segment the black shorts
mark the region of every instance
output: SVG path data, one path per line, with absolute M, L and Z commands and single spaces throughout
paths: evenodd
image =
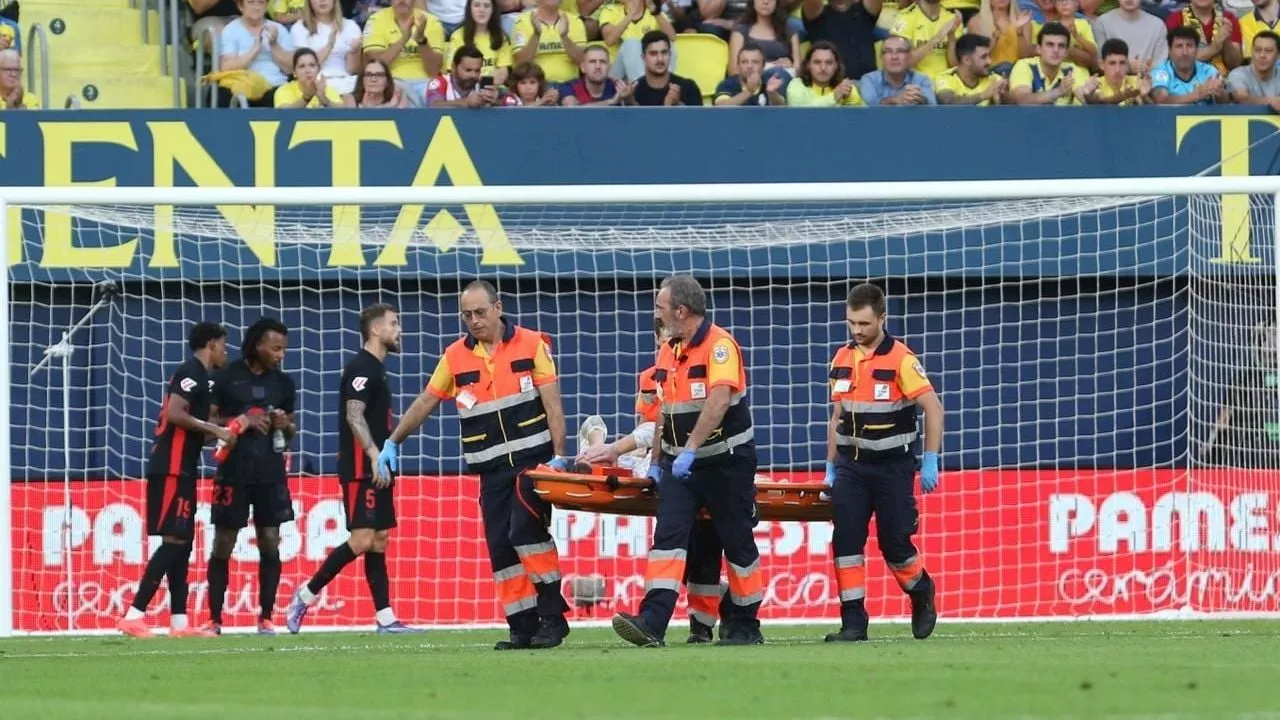
M 260 484 L 228 484 L 215 481 L 211 511 L 211 523 L 218 528 L 243 528 L 247 526 L 252 505 L 255 525 L 261 527 L 276 527 L 294 520 L 295 516 L 287 483 L 279 482 Z
M 147 526 L 149 535 L 168 536 L 190 539 L 194 537 L 197 480 L 193 477 L 186 475 L 148 475 L 147 480 Z
M 377 489 L 370 480 L 343 481 L 343 502 L 348 530 L 362 529 L 387 530 L 397 527 L 392 486 Z

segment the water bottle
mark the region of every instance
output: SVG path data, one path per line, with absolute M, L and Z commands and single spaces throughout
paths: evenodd
M 282 453 L 286 450 L 287 445 L 282 428 L 276 428 L 273 433 L 272 437 L 273 441 L 273 450 L 277 453 Z M 267 411 L 269 415 L 273 413 L 275 409 L 273 406 L 268 406 Z

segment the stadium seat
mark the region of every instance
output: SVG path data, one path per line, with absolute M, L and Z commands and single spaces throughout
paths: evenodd
M 91 47 L 62 47 L 50 53 L 51 74 L 54 79 L 67 74 L 84 74 L 87 69 L 104 78 L 140 75 L 157 77 L 162 73 L 158 48 L 153 45 L 119 46 L 115 45 L 99 45 Z
M 35 3 L 28 0 L 22 3 L 21 22 L 25 28 L 36 22 L 43 24 L 49 36 L 51 59 L 61 48 L 72 47 L 85 49 L 113 45 L 136 46 L 142 43 L 139 10 L 127 7 L 127 3 L 106 7 L 93 3 Z M 157 44 L 161 38 L 158 12 L 151 10 L 148 14 L 150 44 Z
M 729 48 L 727 43 L 714 35 L 700 33 L 676 35 L 675 46 L 677 54 L 675 74 L 692 79 L 697 83 L 705 98 L 712 96 L 719 83 L 726 77 L 729 55 Z
M 104 80 L 109 74 L 99 75 L 95 73 L 52 75 L 51 93 L 57 100 L 56 107 L 60 108 L 68 95 L 74 95 L 78 98 L 82 109 L 168 109 L 173 107 L 172 77 L 163 76 L 132 75 L 116 81 Z M 184 82 L 180 97 L 186 97 Z
M 557 83 L 568 82 L 576 79 L 580 73 L 578 65 L 572 62 L 566 53 L 560 52 L 540 53 L 535 56 L 535 61 L 543 70 L 549 83 Z

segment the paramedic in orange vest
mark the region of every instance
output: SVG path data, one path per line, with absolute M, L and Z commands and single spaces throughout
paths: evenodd
M 690 633 L 686 641 L 689 645 L 713 642 L 713 632 L 721 613 L 721 607 L 728 602 L 728 595 L 722 590 L 721 577 L 723 552 L 712 521 L 701 512 L 691 534 L 684 583 L 686 587 Z M 640 461 L 632 469 L 639 477 L 647 473 L 647 465 L 660 417 L 661 402 L 658 396 L 657 369 L 655 364 L 639 374 L 635 410 L 641 422 L 636 431 L 610 444 L 597 445 L 586 450 L 580 459 L 589 464 L 616 464 L 619 457 L 644 449 Z M 659 348 L 666 339 L 660 322 L 656 322 L 655 335 Z M 637 437 L 650 437 L 643 447 Z M 602 426 L 604 420 L 593 415 Z
M 510 627 L 510 640 L 497 643 L 495 649 L 541 649 L 559 646 L 570 630 L 565 616 L 569 609 L 561 593 L 561 574 L 556 547 L 548 531 L 552 508 L 534 492 L 533 483 L 523 472 L 545 462 L 563 471 L 569 466 L 564 454 L 565 421 L 555 368 L 546 336 L 514 324 L 505 316 L 495 288 L 486 281 L 476 281 L 467 286 L 460 298 L 461 318 L 469 333 L 447 347 L 425 389 L 410 407 L 384 445 L 379 462 L 385 471 L 399 471 L 398 446 L 422 424 L 445 398 L 455 401 L 460 421 L 462 451 L 469 471 L 480 476 L 480 502 L 486 539 L 498 596 Z
M 747 385 L 741 350 L 732 336 L 707 318 L 706 294 L 695 279 L 680 275 L 663 281 L 656 299 L 655 314 L 671 337 L 659 350 L 655 373 L 661 405 L 660 427 L 648 476 L 656 483 L 659 500 L 656 526 L 646 569 L 646 593 L 637 614 L 616 613 L 612 627 L 621 638 L 641 647 L 662 646 L 686 570 L 690 538 L 700 511 L 707 508 L 729 566 L 729 596 L 718 645 L 749 645 L 763 643 L 757 615 L 764 594 L 759 555 L 753 534 L 756 518 L 754 477 L 757 465 L 753 426 L 745 396 Z
M 826 477 L 833 508 L 833 556 L 841 603 L 841 630 L 825 637 L 826 642 L 867 641 L 868 616 L 865 607 L 865 547 L 871 515 L 875 514 L 879 549 L 895 579 L 912 602 L 911 633 L 918 639 L 928 638 L 936 625 L 935 587 L 911 538 L 918 530 L 918 514 L 913 490 L 916 471 L 917 411 L 925 412 L 924 454 L 920 481 L 925 494 L 934 491 L 938 482 L 938 461 L 943 429 L 942 405 L 915 354 L 902 342 L 886 333 L 886 296 L 876 285 L 862 284 L 852 288 L 847 299 L 846 318 L 853 341 L 837 350 L 829 374 L 834 411 L 829 426 Z

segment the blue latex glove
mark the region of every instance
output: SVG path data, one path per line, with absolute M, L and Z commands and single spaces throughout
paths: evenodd
M 931 452 L 926 452 L 923 456 L 923 461 L 921 471 L 921 486 L 925 494 L 931 493 L 937 487 L 939 479 L 939 458 L 937 453 Z
M 829 488 L 833 486 L 836 478 L 836 471 L 835 464 L 831 462 L 827 462 L 825 468 L 824 484 Z
M 657 489 L 662 481 L 664 473 L 662 467 L 655 463 L 650 465 L 646 475 L 647 479 L 651 480 L 653 484 L 652 488 Z
M 683 480 L 689 476 L 695 457 L 694 451 L 685 449 L 678 455 L 673 464 L 672 469 L 672 473 L 675 478 Z
M 388 438 L 385 442 L 378 456 L 378 465 L 383 475 L 389 476 L 391 472 L 399 472 L 398 451 L 398 444 Z
M 552 459 L 548 464 L 548 466 L 557 471 L 562 472 L 566 472 L 570 467 L 570 461 L 567 457 L 557 456 Z

